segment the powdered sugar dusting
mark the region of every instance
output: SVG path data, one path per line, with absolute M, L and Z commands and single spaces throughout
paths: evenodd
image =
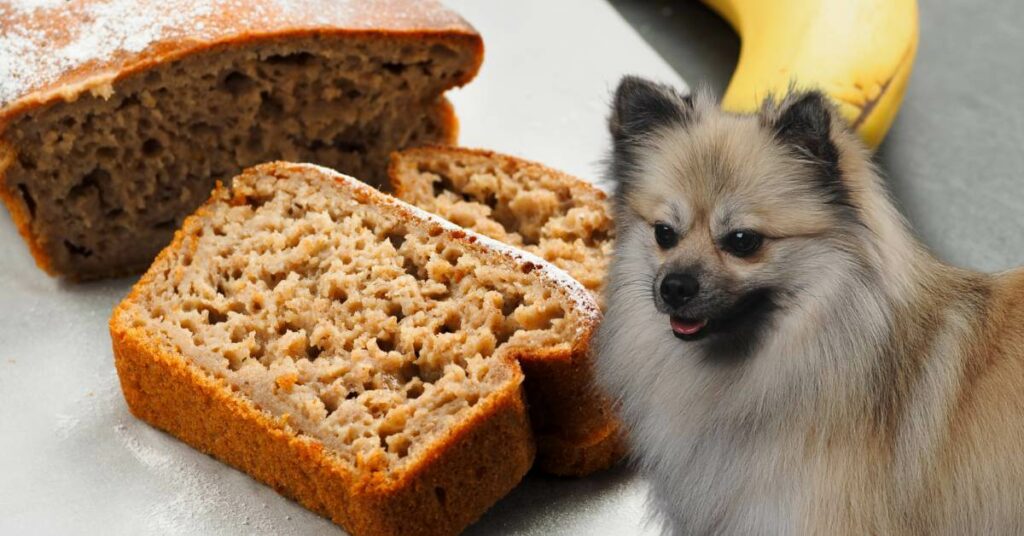
M 417 218 L 431 222 L 449 231 L 465 233 L 466 236 L 475 238 L 475 242 L 496 251 L 518 263 L 536 266 L 534 271 L 563 290 L 574 302 L 577 308 L 585 315 L 595 320 L 602 316 L 593 294 L 567 272 L 536 255 L 462 227 L 427 211 L 381 192 L 352 177 L 326 167 L 305 163 L 294 166 L 314 170 L 330 177 L 342 180 L 352 188 L 361 190 L 380 199 L 409 211 Z
M 12 8 L 17 11 L 24 13 L 29 13 L 39 9 L 50 9 L 65 4 L 68 0 L 17 0 L 10 3 Z
M 35 91 L 58 89 L 58 85 L 87 80 L 96 85 L 108 81 L 121 70 L 146 59 L 146 52 L 154 53 L 163 45 L 163 54 L 176 47 L 183 49 L 198 48 L 245 35 L 307 30 L 378 29 L 397 31 L 420 29 L 466 31 L 469 27 L 456 15 L 432 0 L 0 0 L 0 106 L 7 106 Z
M 158 3 L 132 0 L 114 0 L 92 3 L 52 2 L 45 0 L 17 0 L 9 5 L 29 23 L 8 25 L 0 39 L 0 102 L 9 103 L 28 90 L 58 79 L 61 75 L 90 64 L 113 60 L 118 56 L 141 52 L 159 39 L 172 37 L 175 29 L 186 27 L 189 22 L 211 15 L 213 2 L 199 1 Z M 53 23 L 62 19 L 76 24 L 67 28 Z
M 281 527 L 276 526 L 264 503 L 262 509 L 226 492 L 229 488 L 208 472 L 189 461 L 189 457 L 178 456 L 166 449 L 164 444 L 153 445 L 151 439 L 160 437 L 143 423 L 136 421 L 129 424 L 119 424 L 114 427 L 114 432 L 122 446 L 131 454 L 133 458 L 156 478 L 169 483 L 173 497 L 168 501 L 154 504 L 146 514 L 147 523 L 153 534 L 183 534 L 216 533 L 247 527 L 251 533 L 268 534 L 281 533 Z

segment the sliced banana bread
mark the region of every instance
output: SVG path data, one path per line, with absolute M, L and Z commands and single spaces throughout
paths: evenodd
M 216 180 L 228 180 L 244 167 L 275 159 L 312 161 L 373 181 L 386 181 L 387 154 L 394 149 L 426 143 L 453 143 L 458 127 L 443 91 L 471 80 L 483 59 L 481 38 L 468 24 L 433 0 L 299 1 L 170 0 L 164 1 L 72 0 L 65 2 L 0 2 L 0 193 L 41 268 L 55 274 L 81 280 L 143 271 L 188 214 L 206 199 Z
M 389 171 L 391 186 L 396 196 L 462 226 L 538 255 L 566 271 L 599 297 L 612 248 L 613 224 L 604 192 L 590 183 L 537 163 L 484 150 L 449 147 L 423 147 L 398 152 L 393 155 Z
M 487 151 L 459 148 L 433 147 L 406 150 L 393 155 L 390 170 L 392 188 L 398 197 L 455 223 L 535 254 L 568 272 L 600 298 L 614 233 L 604 193 L 589 183 L 533 162 Z M 580 355 L 568 362 L 523 360 L 530 411 L 538 441 L 538 464 L 545 470 L 556 474 L 581 476 L 614 464 L 625 451 L 607 398 L 593 391 L 591 362 L 588 355 Z
M 218 187 L 210 200 L 191 216 L 114 313 L 110 323 L 116 365 L 126 401 L 134 415 L 239 468 L 357 534 L 456 534 L 516 485 L 533 462 L 534 444 L 521 392 L 522 373 L 517 361 L 567 361 L 586 349 L 600 313 L 589 292 L 561 271 L 540 259 L 443 221 L 348 177 L 308 164 L 272 163 L 247 170 L 228 187 Z

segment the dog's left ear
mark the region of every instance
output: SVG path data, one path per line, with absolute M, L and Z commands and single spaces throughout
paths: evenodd
M 769 126 L 779 141 L 798 150 L 805 155 L 827 166 L 838 166 L 838 151 L 832 139 L 833 111 L 832 106 L 821 92 L 817 91 L 792 94 L 783 101 L 776 117 Z
M 799 93 L 792 93 L 783 100 L 776 114 L 768 114 L 767 127 L 771 129 L 779 142 L 792 148 L 801 155 L 820 167 L 819 179 L 832 198 L 837 199 L 845 198 L 839 163 L 839 151 L 833 139 L 834 117 L 834 107 L 819 90 Z

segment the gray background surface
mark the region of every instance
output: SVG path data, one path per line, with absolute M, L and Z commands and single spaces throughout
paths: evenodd
M 889 180 L 893 193 L 921 238 L 943 259 L 961 266 L 994 272 L 1024 264 L 1024 89 L 1024 2 L 1006 1 L 919 0 L 921 35 L 918 54 L 901 111 L 875 158 Z M 613 5 L 690 85 L 707 84 L 721 96 L 734 69 L 740 46 L 739 37 L 712 11 L 696 1 L 610 0 Z

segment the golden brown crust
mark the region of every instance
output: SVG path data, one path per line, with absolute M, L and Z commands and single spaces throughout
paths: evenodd
M 543 355 L 519 358 L 526 378 L 524 385 L 538 447 L 538 467 L 546 472 L 564 476 L 583 476 L 611 467 L 621 459 L 624 453 L 624 445 L 618 433 L 620 427 L 607 397 L 595 391 L 592 384 L 593 366 L 588 348 L 578 348 L 574 353 L 575 359 L 565 360 Z
M 10 188 L 6 187 L 5 180 L 5 173 L 15 157 L 15 153 L 5 141 L 0 138 L 0 198 L 7 207 L 11 215 L 13 223 L 27 245 L 38 267 L 53 277 L 58 274 L 53 268 L 50 259 L 37 239 L 31 232 L 30 223 L 30 215 L 22 201 L 16 198 Z
M 440 100 L 439 107 L 442 111 L 441 115 L 444 128 L 449 135 L 445 143 L 453 145 L 457 143 L 460 131 L 460 123 L 454 109 L 454 107 L 447 98 L 443 97 Z
M 609 399 L 593 388 L 593 366 L 589 345 L 577 346 L 569 357 L 543 354 L 518 356 L 526 376 L 525 387 L 535 434 L 538 442 L 538 467 L 546 472 L 564 476 L 583 476 L 611 467 L 625 455 L 625 445 Z M 394 153 L 389 166 L 389 175 L 392 189 L 396 197 L 403 198 L 403 183 L 399 178 L 403 161 L 439 153 L 451 155 L 471 155 L 494 160 L 507 169 L 536 168 L 600 199 L 606 199 L 605 193 L 586 181 L 535 162 L 483 149 L 433 146 L 409 149 Z M 589 342 L 597 326 L 592 326 L 583 340 Z
M 203 26 L 205 33 L 201 39 L 188 34 L 189 28 L 170 28 L 168 37 L 154 40 L 145 50 L 137 52 L 118 51 L 69 68 L 46 81 L 2 82 L 14 85 L 11 97 L 0 91 L 0 198 L 9 210 L 16 228 L 25 241 L 38 267 L 53 276 L 61 275 L 55 269 L 40 240 L 31 232 L 29 211 L 6 185 L 6 172 L 16 155 L 3 138 L 7 126 L 20 116 L 61 101 L 72 101 L 89 92 L 107 93 L 117 81 L 156 66 L 220 48 L 246 45 L 271 40 L 317 36 L 322 38 L 419 40 L 427 36 L 473 50 L 473 62 L 461 78 L 452 80 L 448 88 L 464 85 L 475 77 L 483 61 L 484 47 L 481 37 L 471 25 L 452 11 L 432 0 L 375 0 L 345 4 L 350 11 L 342 12 L 336 2 L 317 0 L 295 4 L 303 9 L 283 11 L 271 0 L 231 3 L 231 9 L 213 11 L 190 22 L 192 26 Z M 0 4 L 0 37 L 27 30 L 45 31 L 48 38 L 47 50 L 35 51 L 45 57 L 70 40 L 70 29 L 89 21 L 88 7 L 96 2 L 89 0 L 74 0 L 61 5 L 56 11 L 20 11 L 9 5 Z M 449 133 L 448 143 L 457 142 L 458 122 L 450 102 L 442 97 L 438 105 Z M 126 267 L 122 275 L 136 273 L 139 267 Z
M 537 467 L 542 471 L 559 476 L 580 477 L 611 467 L 625 456 L 626 446 L 619 423 L 611 420 L 604 429 L 597 430 L 589 437 L 566 440 L 554 435 L 541 436 L 537 438 L 537 450 L 546 454 L 537 458 Z
M 129 327 L 130 323 L 118 309 L 110 323 L 116 365 L 125 398 L 133 415 L 178 437 L 194 447 L 244 471 L 301 504 L 360 535 L 457 534 L 515 486 L 531 466 L 534 454 L 526 415 L 519 389 L 511 388 L 493 398 L 490 406 L 459 425 L 421 464 L 392 480 L 378 474 L 366 479 L 359 479 L 325 450 L 319 442 L 298 435 L 278 419 L 273 419 L 235 396 L 226 383 L 215 380 L 181 359 L 146 341 L 141 330 Z

